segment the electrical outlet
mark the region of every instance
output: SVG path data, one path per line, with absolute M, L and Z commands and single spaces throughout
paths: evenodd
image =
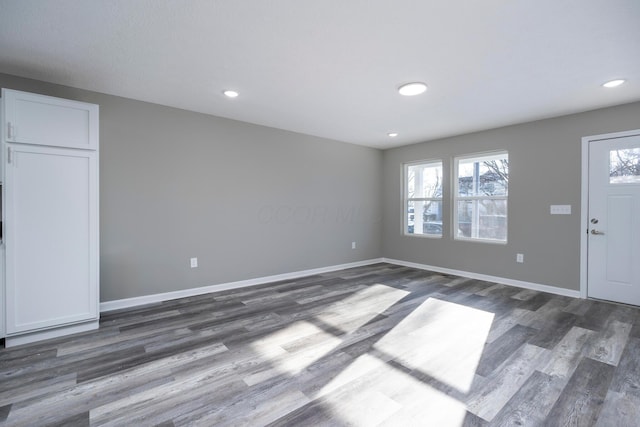
M 351 245 L 352 249 L 356 249 L 356 243 L 354 240 Z
M 517 264 L 518 263 L 523 263 L 523 255 L 522 253 L 518 253 L 516 257 Z
M 194 258 L 190 258 L 190 267 L 193 268 L 197 268 L 198 266 L 198 261 L 197 257 L 192 257 Z

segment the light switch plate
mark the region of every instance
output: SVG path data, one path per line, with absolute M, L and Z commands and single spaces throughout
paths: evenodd
M 550 205 L 550 214 L 555 215 L 570 215 L 571 213 L 571 205 Z

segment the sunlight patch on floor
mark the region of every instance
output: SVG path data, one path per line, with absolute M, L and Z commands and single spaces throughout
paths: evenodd
M 458 427 L 462 425 L 467 412 L 464 403 L 435 389 L 380 359 L 367 353 L 357 359 L 321 390 L 320 394 L 323 398 L 323 408 L 329 412 L 333 420 L 339 420 L 346 425 L 386 425 L 390 426 L 411 425 L 429 425 L 447 427 Z
M 342 335 L 355 331 L 408 294 L 410 292 L 379 284 L 375 284 L 337 302 L 330 304 L 310 320 L 299 320 L 290 325 L 252 343 L 251 347 L 259 354 L 270 354 L 275 356 L 267 358 L 272 366 L 267 369 L 262 368 L 254 374 L 245 377 L 244 381 L 250 385 L 283 373 L 294 375 L 298 374 L 339 346 L 342 341 Z M 296 349 L 286 352 L 283 347 L 290 349 L 286 344 L 295 344 Z M 302 346 L 296 344 L 307 341 L 308 345 Z
M 329 325 L 346 333 L 350 333 L 355 331 L 375 317 L 389 308 L 411 292 L 380 284 L 374 284 L 344 299 L 329 305 L 322 313 L 318 314 L 315 318 Z M 361 315 L 368 312 L 371 315 L 365 316 Z M 351 321 L 345 322 L 350 317 Z
M 374 348 L 391 357 L 406 368 L 416 370 L 433 378 L 443 384 L 454 388 L 460 392 L 465 393 L 469 392 L 495 314 L 462 305 L 444 301 L 433 298 L 429 298 L 407 316 L 373 346 Z
M 340 339 L 305 320 L 294 323 L 266 337 L 252 343 L 251 347 L 259 354 L 266 358 L 272 366 L 268 369 L 261 367 L 258 372 L 245 378 L 245 382 L 249 385 L 263 381 L 278 374 L 283 373 L 294 375 L 299 373 L 329 352 L 341 343 Z M 311 335 L 317 336 L 320 344 L 307 349 L 303 348 L 298 351 L 290 352 L 280 347 L 286 343 Z

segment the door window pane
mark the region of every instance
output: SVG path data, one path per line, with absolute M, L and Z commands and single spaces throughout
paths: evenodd
M 640 183 L 640 148 L 632 148 L 628 149 L 611 150 L 609 167 L 610 183 L 614 184 L 625 183 Z

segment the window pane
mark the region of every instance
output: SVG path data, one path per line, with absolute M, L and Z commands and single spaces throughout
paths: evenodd
M 633 148 L 629 149 L 610 150 L 610 163 L 609 167 L 610 183 L 640 183 L 640 148 Z
M 458 202 L 458 225 L 457 236 L 465 238 L 474 238 L 501 241 L 506 241 L 507 233 L 507 200 L 481 200 L 467 200 Z
M 416 197 L 415 194 L 415 168 L 411 166 L 410 165 L 407 169 L 407 178 L 406 176 L 407 181 L 406 186 L 407 184 L 407 198 L 412 198 Z
M 458 201 L 458 225 L 457 236 L 459 237 L 472 238 L 472 226 L 474 215 L 474 201 Z
M 458 196 L 503 196 L 508 194 L 508 175 L 509 173 L 508 156 L 507 153 L 496 156 L 491 156 L 468 159 L 461 159 L 458 163 Z
M 406 232 L 409 234 L 413 234 L 415 229 L 415 202 L 411 201 L 408 202 L 407 211 L 407 219 L 406 228 L 407 226 Z
M 407 212 L 408 216 L 407 221 L 407 228 L 406 232 L 409 234 L 418 234 L 434 236 L 442 236 L 442 201 L 409 201 Z
M 408 166 L 407 186 L 408 194 L 408 198 L 438 198 L 442 197 L 442 162 L 413 165 Z

